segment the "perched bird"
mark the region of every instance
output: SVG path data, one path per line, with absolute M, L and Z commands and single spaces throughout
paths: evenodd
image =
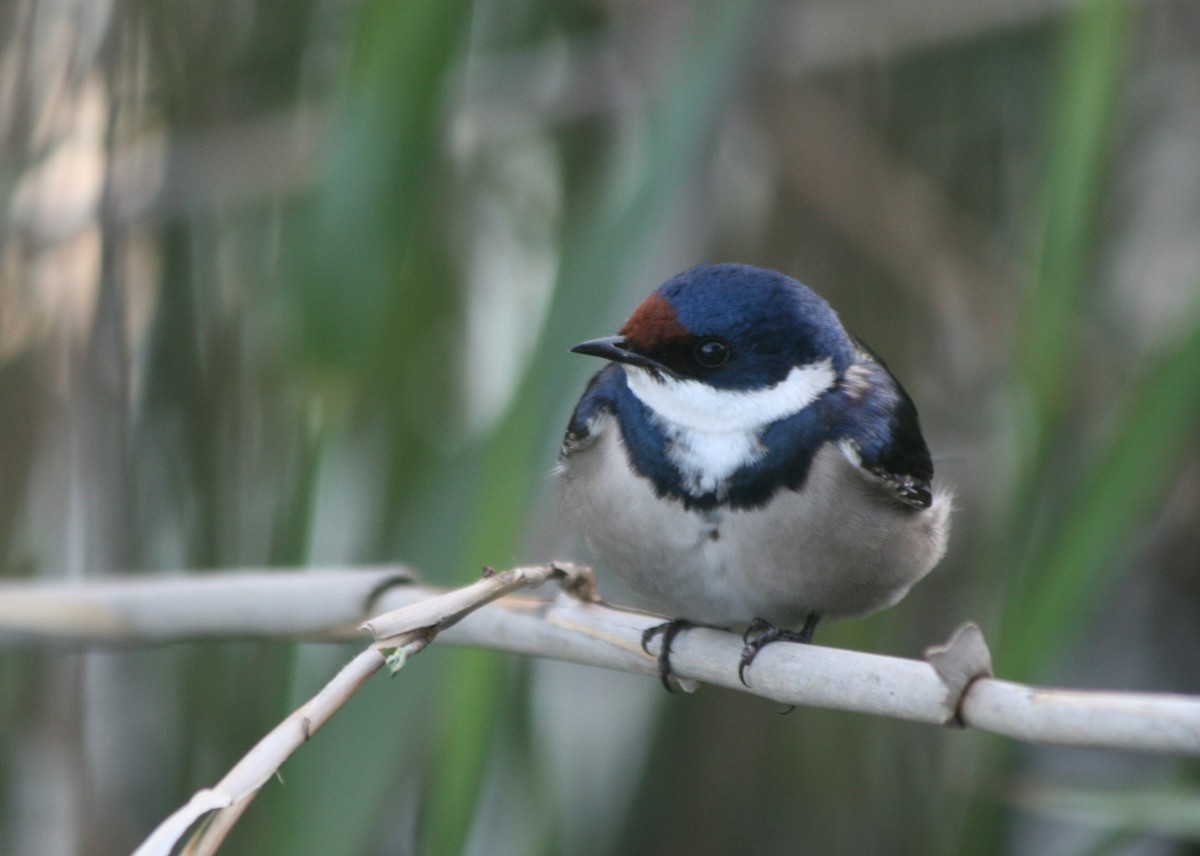
M 943 558 L 948 537 L 950 496 L 932 489 L 933 465 L 912 401 L 881 360 L 845 330 L 828 303 L 808 288 L 781 273 L 740 264 L 702 264 L 677 275 L 652 292 L 615 336 L 587 341 L 571 350 L 611 361 L 591 379 L 569 422 L 559 464 L 564 509 L 603 570 L 617 575 L 652 608 L 674 618 L 645 632 L 643 647 L 661 633 L 660 674 L 669 690 L 671 642 L 680 631 L 694 625 L 746 627 L 740 677 L 763 646 L 779 640 L 809 642 L 819 619 L 862 616 L 893 605 Z

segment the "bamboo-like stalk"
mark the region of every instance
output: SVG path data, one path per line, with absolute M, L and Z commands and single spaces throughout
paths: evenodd
M 509 592 L 555 578 L 580 579 L 568 564 L 513 569 L 453 591 L 411 584 L 412 574 L 400 566 L 303 572 L 233 572 L 186 577 L 114 578 L 84 583 L 7 583 L 0 586 L 0 648 L 56 645 L 136 645 L 200 639 L 366 639 L 363 628 L 375 631 L 385 647 L 419 628 L 434 627 L 441 641 L 647 674 L 657 674 L 656 659 L 641 649 L 641 634 L 663 618 L 561 594 L 554 598 L 514 597 Z M 1200 756 L 1200 699 L 1195 696 L 1043 689 L 971 674 L 944 680 L 929 662 L 817 646 L 777 645 L 766 648 L 748 671 L 749 689 L 736 676 L 742 643 L 735 634 L 699 627 L 676 637 L 671 663 L 681 678 L 754 693 L 786 704 L 826 707 L 939 724 L 961 719 L 961 724 L 1033 742 Z M 957 679 L 961 697 L 952 699 Z
M 414 580 L 412 573 L 401 565 L 305 571 L 247 569 L 217 573 L 199 572 L 167 576 L 122 576 L 66 582 L 0 582 L 0 648 L 70 645 L 142 645 L 201 639 L 275 638 L 307 638 L 341 627 L 346 637 L 360 636 L 344 628 L 378 611 L 371 606 L 383 591 Z
M 449 591 L 416 585 L 402 568 L 379 568 L 355 571 L 226 573 L 197 577 L 105 580 L 81 584 L 6 584 L 0 587 L 0 646 L 150 644 L 200 638 L 365 638 L 364 629 L 373 632 L 376 641 L 347 665 L 320 693 L 277 726 L 213 788 L 202 790 L 162 824 L 137 852 L 143 856 L 168 852 L 193 822 L 216 808 L 225 813 L 201 832 L 193 852 L 212 853 L 226 831 L 261 785 L 386 662 L 397 669 L 436 638 L 450 644 L 474 646 L 646 674 L 657 674 L 657 657 L 641 648 L 642 633 L 664 620 L 660 616 L 614 608 L 593 599 L 588 572 L 567 564 L 551 564 L 491 573 L 470 586 Z M 993 678 L 981 632 L 969 624 L 948 645 L 931 649 L 924 661 L 807 645 L 777 644 L 764 649 L 747 672 L 749 688 L 737 678 L 743 643 L 735 633 L 698 627 L 677 636 L 671 663 L 679 678 L 750 692 L 789 705 L 828 707 L 928 723 L 972 727 L 1030 742 L 1200 757 L 1200 697 L 1036 688 Z M 565 588 L 548 597 L 512 596 L 512 592 L 557 580 Z

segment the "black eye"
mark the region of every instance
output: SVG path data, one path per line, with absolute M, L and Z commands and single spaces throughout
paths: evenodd
M 730 355 L 730 347 L 723 341 L 716 338 L 705 338 L 696 343 L 693 350 L 693 357 L 700 366 L 711 369 L 723 365 L 728 359 Z

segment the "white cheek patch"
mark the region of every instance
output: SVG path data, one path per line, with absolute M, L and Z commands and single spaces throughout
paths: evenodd
M 795 367 L 783 381 L 770 387 L 748 391 L 718 389 L 694 380 L 680 380 L 666 376 L 656 379 L 646 370 L 631 366 L 625 367 L 630 390 L 654 412 L 660 425 L 671 441 L 667 454 L 683 474 L 685 487 L 694 494 L 719 492 L 722 484 L 739 469 L 758 460 L 766 452 L 759 439 L 760 432 L 773 422 L 801 411 L 834 384 L 835 376 L 831 359 L 819 363 Z
M 758 430 L 779 419 L 799 412 L 834 384 L 836 377 L 830 358 L 817 363 L 794 367 L 785 379 L 772 386 L 748 391 L 721 389 L 693 380 L 680 380 L 664 375 L 657 379 L 644 369 L 625 365 L 629 388 L 644 404 L 669 423 L 692 430 L 715 433 Z

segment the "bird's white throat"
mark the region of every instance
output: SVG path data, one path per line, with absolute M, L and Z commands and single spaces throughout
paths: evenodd
M 794 367 L 782 381 L 771 386 L 747 391 L 717 388 L 696 380 L 680 380 L 661 373 L 657 379 L 647 370 L 634 366 L 625 366 L 629 389 L 645 404 L 666 422 L 691 430 L 716 433 L 754 431 L 782 418 L 800 411 L 833 385 L 836 378 L 831 359 Z
M 686 487 L 694 493 L 720 492 L 722 483 L 738 469 L 757 460 L 764 453 L 758 435 L 771 423 L 800 411 L 833 385 L 836 376 L 830 359 L 816 363 L 794 367 L 785 379 L 772 386 L 748 391 L 722 389 L 694 380 L 682 380 L 663 375 L 656 378 L 646 370 L 635 366 L 625 366 L 629 389 L 654 413 L 660 426 L 672 441 L 667 453 L 683 475 Z

